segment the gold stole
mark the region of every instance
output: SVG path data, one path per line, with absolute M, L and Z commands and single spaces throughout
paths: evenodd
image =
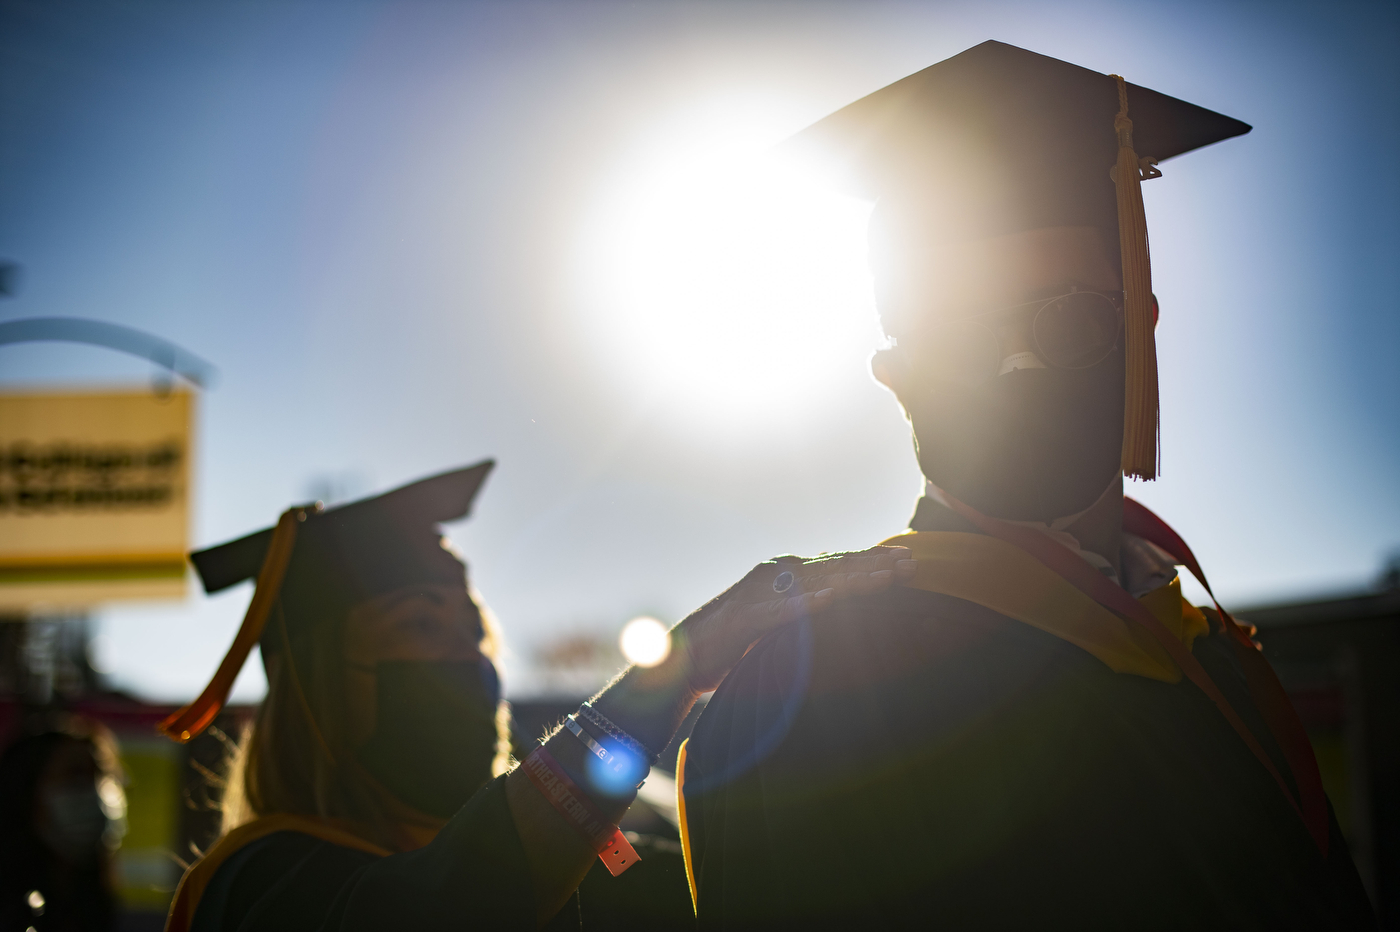
M 909 532 L 886 539 L 883 545 L 908 547 L 919 564 L 914 579 L 905 585 L 974 602 L 1072 643 L 1099 659 L 1112 670 L 1175 684 L 1182 678 L 1181 670 L 1149 632 L 1103 607 L 1016 545 L 983 534 L 950 532 Z M 1178 578 L 1138 599 L 1190 651 L 1195 638 L 1209 632 L 1206 617 L 1182 597 Z
M 1116 672 L 1172 683 L 1180 682 L 1183 673 L 1166 651 L 1141 625 L 1127 622 L 1080 591 L 1028 553 L 1006 541 L 978 533 L 909 531 L 882 541 L 882 545 L 908 547 L 919 566 L 909 587 L 956 597 L 983 606 L 1080 647 Z M 1139 600 L 1189 651 L 1195 639 L 1209 632 L 1206 616 L 1182 597 L 1179 578 L 1142 596 Z M 681 746 L 677 763 L 677 797 L 684 861 L 693 904 L 698 909 L 689 829 L 683 792 L 688 738 Z

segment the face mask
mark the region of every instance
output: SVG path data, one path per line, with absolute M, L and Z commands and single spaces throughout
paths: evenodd
M 496 748 L 496 711 L 500 696 L 496 669 L 488 658 L 477 661 L 387 661 L 376 665 L 376 716 L 374 733 L 356 754 L 365 769 L 401 801 L 425 813 L 449 819 L 490 777 Z
M 1020 369 L 973 386 L 944 382 L 926 387 L 911 414 L 919 444 L 919 462 L 929 480 L 983 513 L 1006 519 L 1046 521 L 1083 510 L 1093 503 L 1119 469 L 1123 418 L 1122 357 L 1120 350 L 1093 368 L 1081 370 Z
M 48 788 L 41 793 L 41 803 L 46 815 L 39 834 L 47 846 L 66 861 L 74 864 L 87 863 L 95 859 L 110 824 L 95 784 L 66 784 Z

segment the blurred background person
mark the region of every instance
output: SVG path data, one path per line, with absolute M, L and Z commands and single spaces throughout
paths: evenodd
M 112 853 L 120 841 L 124 803 L 116 744 L 109 730 L 84 718 L 65 717 L 17 739 L 0 758 L 0 928 L 5 932 L 77 930 L 91 932 L 113 928 L 114 908 Z

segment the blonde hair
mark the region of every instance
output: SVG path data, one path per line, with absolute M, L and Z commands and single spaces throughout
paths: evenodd
M 301 663 L 296 662 L 285 639 L 285 620 L 278 605 L 269 623 L 274 638 L 282 640 L 282 649 L 263 654 L 269 689 L 251 724 L 247 726 L 227 759 L 221 805 L 222 833 L 266 814 L 285 813 L 346 820 L 359 824 L 376 837 L 368 839 L 388 846 L 393 837 L 390 817 L 381 798 L 356 763 L 347 736 L 347 718 L 343 696 L 345 671 L 337 637 Z M 503 700 L 498 706 L 496 718 L 497 739 L 492 773 L 497 776 L 508 770 L 510 750 L 510 708 Z M 500 639 L 497 621 L 474 591 L 469 592 L 481 610 L 483 634 L 480 651 L 493 660 L 499 655 Z

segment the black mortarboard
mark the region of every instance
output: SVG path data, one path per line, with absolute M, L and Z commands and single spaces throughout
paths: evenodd
M 883 88 L 826 117 L 783 144 L 788 153 L 834 170 L 843 189 L 877 201 L 871 232 L 875 267 L 919 262 L 916 250 L 945 243 L 977 240 L 1043 228 L 1086 226 L 1103 230 L 1108 248 L 1120 247 L 1128 309 L 1124 468 L 1130 475 L 1155 476 L 1157 407 L 1155 351 L 1145 224 L 1138 185 L 1145 178 L 1156 177 L 1155 163 L 1251 130 L 1245 123 L 1123 80 L 996 41 L 987 41 Z M 893 318 L 881 307 L 886 331 L 894 335 L 911 322 Z
M 489 461 L 433 476 L 374 497 L 317 512 L 311 510 L 298 533 L 298 543 L 284 588 L 303 554 L 314 555 L 318 562 L 344 570 L 344 584 L 356 590 L 356 600 L 420 581 L 435 581 L 445 573 L 460 575 L 460 563 L 438 545 L 441 534 L 436 525 L 466 517 L 477 492 L 495 463 Z M 258 575 L 276 529 L 269 528 L 236 540 L 189 555 L 207 592 L 213 593 Z
M 213 593 L 253 577 L 259 583 L 238 636 L 211 683 L 196 701 L 161 724 L 163 731 L 180 741 L 199 733 L 216 715 L 254 643 L 261 643 L 265 655 L 275 654 L 287 643 L 298 656 L 322 641 L 328 625 L 340 621 L 355 603 L 413 584 L 464 584 L 466 567 L 444 546 L 439 524 L 464 518 L 495 461 L 489 461 L 426 478 L 378 496 L 322 511 L 318 505 L 288 510 L 276 526 L 190 555 L 207 592 Z M 278 627 L 264 627 L 272 609 L 280 611 Z

